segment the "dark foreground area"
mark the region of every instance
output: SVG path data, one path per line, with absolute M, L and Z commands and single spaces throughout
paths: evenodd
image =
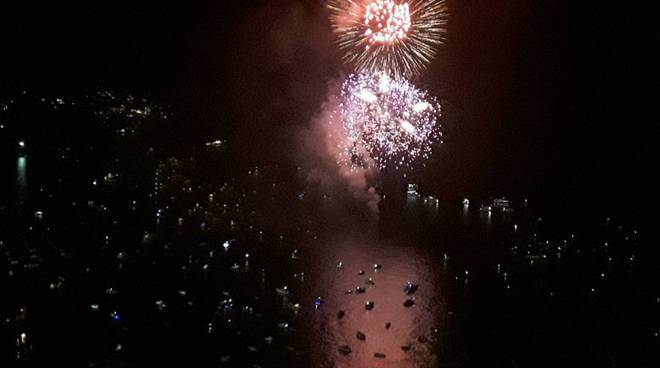
M 650 367 L 660 363 L 660 293 L 655 245 L 640 219 L 582 205 L 577 198 L 565 198 L 569 205 L 513 193 L 504 207 L 487 198 L 471 198 L 470 193 L 445 194 L 424 192 L 406 193 L 405 181 L 381 177 L 384 196 L 377 216 L 349 198 L 323 192 L 305 182 L 306 172 L 293 164 L 247 164 L 234 161 L 231 143 L 218 138 L 186 143 L 175 138 L 183 125 L 167 109 L 146 99 L 104 91 L 69 99 L 21 94 L 0 104 L 1 190 L 0 205 L 0 361 L 2 366 L 133 367 L 163 366 L 264 367 L 557 367 Z

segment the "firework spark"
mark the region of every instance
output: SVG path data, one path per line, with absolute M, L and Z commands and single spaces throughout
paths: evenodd
M 441 109 L 437 101 L 426 92 L 418 89 L 403 78 L 393 78 L 384 73 L 358 73 L 350 76 L 342 85 L 340 110 L 343 126 L 348 137 L 343 148 L 344 154 L 341 160 L 348 161 L 355 166 L 364 166 L 371 162 L 380 168 L 391 167 L 398 169 L 409 167 L 419 158 L 428 158 L 431 152 L 431 147 L 442 134 L 437 123 Z
M 437 52 L 437 47 L 443 43 L 448 14 L 445 0 L 328 0 L 330 15 L 339 48 L 344 52 L 344 61 L 355 66 L 358 71 L 385 71 L 393 75 L 410 77 L 419 74 L 430 62 Z

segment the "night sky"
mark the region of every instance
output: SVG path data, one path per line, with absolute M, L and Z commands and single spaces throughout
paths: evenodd
M 656 106 L 641 86 L 649 83 L 643 69 L 642 39 L 649 35 L 638 9 L 613 1 L 471 1 L 449 1 L 451 13 L 447 43 L 429 69 L 414 82 L 440 97 L 444 104 L 447 141 L 421 174 L 435 191 L 459 195 L 463 192 L 505 193 L 520 192 L 573 201 L 582 197 L 591 203 L 605 203 L 635 212 L 631 197 L 645 194 L 643 177 L 651 170 L 643 162 L 653 137 L 649 129 Z M 239 156 L 244 160 L 291 159 L 298 148 L 294 133 L 310 121 L 324 99 L 328 83 L 339 78 L 343 72 L 321 1 L 206 1 L 167 3 L 159 1 L 97 1 L 80 4 L 26 4 L 2 12 L 3 68 L 2 94 L 7 95 L 26 88 L 57 93 L 82 93 L 98 88 L 146 93 L 170 105 L 186 122 L 192 139 L 220 135 L 239 143 Z

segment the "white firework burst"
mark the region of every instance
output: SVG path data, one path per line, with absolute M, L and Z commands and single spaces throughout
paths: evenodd
M 385 73 L 359 73 L 350 76 L 342 85 L 340 111 L 343 127 L 347 136 L 343 149 L 344 153 L 342 160 L 348 161 L 355 166 L 364 166 L 372 162 L 380 168 L 391 167 L 398 169 L 409 167 L 419 158 L 429 158 L 432 146 L 442 134 L 439 130 L 438 120 L 441 115 L 441 107 L 437 101 L 425 91 L 418 89 L 404 78 L 391 77 Z

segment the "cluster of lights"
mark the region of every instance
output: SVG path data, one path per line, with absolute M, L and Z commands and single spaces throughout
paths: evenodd
M 369 39 L 370 43 L 376 43 L 389 44 L 405 38 L 411 26 L 410 8 L 408 3 L 397 4 L 392 0 L 375 0 L 366 6 L 364 22 L 366 27 L 365 34 Z

